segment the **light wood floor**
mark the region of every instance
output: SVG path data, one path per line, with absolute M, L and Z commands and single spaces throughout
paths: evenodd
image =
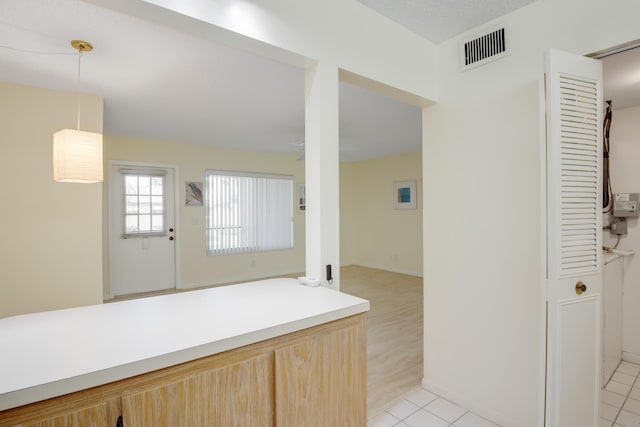
M 371 309 L 367 316 L 368 376 L 368 419 L 373 418 L 420 385 L 423 375 L 423 295 L 422 278 L 379 270 L 356 266 L 350 266 L 341 268 L 341 291 L 370 301 Z

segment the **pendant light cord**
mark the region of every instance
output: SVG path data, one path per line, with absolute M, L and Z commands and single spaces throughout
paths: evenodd
M 81 74 L 80 72 L 82 53 L 82 49 L 78 49 L 78 53 L 56 52 L 49 52 L 24 49 L 14 47 L 0 44 L 0 49 L 5 49 L 20 52 L 33 54 L 46 55 L 78 55 L 77 86 L 77 130 L 80 131 L 80 91 L 81 87 L 80 78 Z
M 81 66 L 82 50 L 79 50 L 78 55 L 78 62 L 77 79 L 78 77 L 77 84 L 77 130 L 80 131 L 80 88 Z
M 11 50 L 19 52 L 34 54 L 47 55 L 66 55 L 64 56 L 76 55 L 76 53 L 62 52 L 50 52 L 31 50 L 18 48 L 10 46 L 4 45 L 0 45 L 0 48 Z

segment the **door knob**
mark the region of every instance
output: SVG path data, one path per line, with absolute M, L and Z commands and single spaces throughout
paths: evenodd
M 170 235 L 169 240 L 173 241 L 171 240 L 174 240 L 174 238 L 175 237 L 171 236 Z
M 576 284 L 575 288 L 576 294 L 580 295 L 585 292 L 586 292 L 587 288 L 587 287 L 582 281 L 578 281 Z

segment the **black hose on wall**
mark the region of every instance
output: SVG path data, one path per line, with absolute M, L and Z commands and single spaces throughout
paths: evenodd
M 609 139 L 610 135 L 610 130 L 612 118 L 612 101 L 610 100 L 605 103 L 607 104 L 605 112 L 603 130 L 603 186 L 603 213 L 611 212 L 613 205 L 610 172 L 609 151 L 610 143 Z

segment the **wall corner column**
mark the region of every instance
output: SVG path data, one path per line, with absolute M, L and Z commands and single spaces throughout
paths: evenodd
M 322 285 L 340 290 L 340 259 L 339 248 L 340 242 L 339 223 L 339 71 L 336 65 L 320 61 L 305 70 L 305 170 L 306 192 L 306 275 L 322 278 Z M 329 283 L 326 276 L 326 265 L 332 265 L 333 282 Z

